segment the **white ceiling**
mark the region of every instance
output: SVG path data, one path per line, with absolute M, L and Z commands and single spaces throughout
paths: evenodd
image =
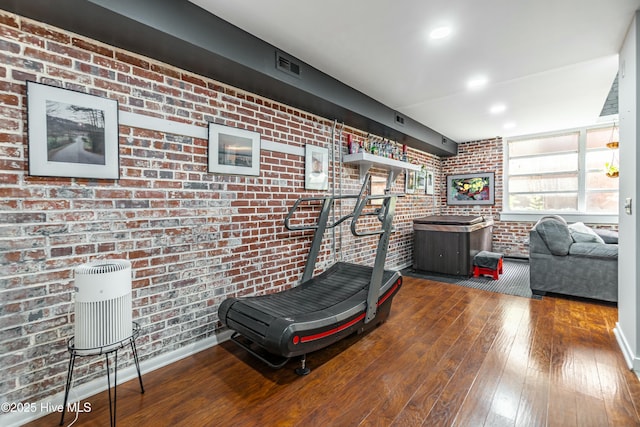
M 596 122 L 618 69 L 618 53 L 635 12 L 640 6 L 640 0 L 345 0 L 190 0 L 195 4 L 405 115 L 459 142 L 502 136 L 522 135 L 588 125 Z M 453 32 L 448 38 L 435 41 L 427 37 L 431 30 L 444 24 L 451 26 Z M 483 89 L 469 90 L 466 86 L 468 79 L 485 75 L 489 82 Z M 503 113 L 493 114 L 488 111 L 496 103 L 503 103 L 507 107 Z M 505 129 L 504 124 L 513 122 L 516 127 Z

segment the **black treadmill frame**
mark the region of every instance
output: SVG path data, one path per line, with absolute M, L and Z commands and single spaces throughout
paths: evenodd
M 231 318 L 254 315 L 256 326 L 262 325 L 260 318 L 270 316 L 260 314 L 250 302 L 267 296 L 253 296 L 238 298 L 229 298 L 222 303 L 219 309 L 219 319 L 234 332 L 231 340 L 272 368 L 280 368 L 292 357 L 302 355 L 304 373 L 309 372 L 304 366 L 305 354 L 325 347 L 355 332 L 362 332 L 384 321 L 388 316 L 393 296 L 397 293 L 402 283 L 400 272 L 385 271 L 384 266 L 391 233 L 397 195 L 390 193 L 391 178 L 387 182 L 387 188 L 384 195 L 364 195 L 369 176 L 368 173 L 358 195 L 301 198 L 296 201 L 285 218 L 284 225 L 289 231 L 315 230 L 299 288 L 313 286 L 316 279 L 322 280 L 323 275 L 331 274 L 334 269 L 346 268 L 359 269 L 359 275 L 370 274 L 368 282 L 356 295 L 366 294 L 351 300 L 352 304 L 342 313 L 326 313 L 326 309 L 316 311 L 320 320 L 307 318 L 299 320 L 288 318 L 271 319 L 272 323 L 278 323 L 282 328 L 281 336 L 263 336 Z M 350 230 L 354 236 L 379 236 L 373 268 L 338 262 L 316 278 L 312 277 L 325 232 L 351 218 Z M 320 203 L 320 210 L 314 224 L 292 225 L 292 218 L 301 206 Z M 329 224 L 330 213 L 340 199 L 356 199 L 354 211 Z M 358 221 L 365 216 L 376 216 L 380 223 L 380 229 L 358 229 Z M 368 201 L 382 198 L 382 206 L 372 211 L 364 211 Z M 236 303 L 245 304 L 239 312 L 228 316 Z M 295 287 L 281 292 L 276 296 L 286 298 L 287 292 L 296 292 Z

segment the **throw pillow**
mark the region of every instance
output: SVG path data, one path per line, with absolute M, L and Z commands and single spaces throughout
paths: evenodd
M 581 243 L 597 243 L 604 244 L 604 240 L 592 229 L 581 222 L 577 222 L 569 225 L 569 230 L 574 241 Z
M 614 231 L 606 229 L 594 229 L 595 232 L 602 238 L 606 245 L 607 244 L 618 244 L 618 242 L 619 236 L 617 231 Z
M 570 247 L 574 242 L 566 223 L 562 218 L 550 217 L 544 217 L 539 220 L 534 227 L 549 250 L 553 255 L 564 256 L 568 255 Z

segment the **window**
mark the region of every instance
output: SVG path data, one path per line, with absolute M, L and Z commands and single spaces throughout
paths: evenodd
M 613 150 L 607 147 L 607 143 L 618 140 L 617 127 L 610 125 L 606 127 L 580 129 L 542 136 L 524 137 L 508 141 L 506 145 L 506 186 L 507 194 L 505 210 L 512 213 L 534 213 L 538 214 L 548 212 L 564 214 L 605 215 L 614 215 L 618 213 L 618 179 L 606 176 L 605 165 L 613 162 L 618 164 L 617 149 Z

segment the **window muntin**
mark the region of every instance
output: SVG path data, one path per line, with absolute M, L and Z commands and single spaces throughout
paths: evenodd
M 577 171 L 578 153 L 569 153 L 567 154 L 562 154 L 538 156 L 510 159 L 508 166 L 511 176 L 536 174 L 541 173 L 556 173 Z
M 607 148 L 607 143 L 617 138 L 617 132 L 612 132 L 612 126 L 596 128 L 584 128 L 569 132 L 540 136 L 520 138 L 507 142 L 507 176 L 505 181 L 507 189 L 507 209 L 511 212 L 568 212 L 594 214 L 617 213 L 618 205 L 618 180 L 605 176 L 605 163 L 612 161 L 613 154 L 611 149 Z

